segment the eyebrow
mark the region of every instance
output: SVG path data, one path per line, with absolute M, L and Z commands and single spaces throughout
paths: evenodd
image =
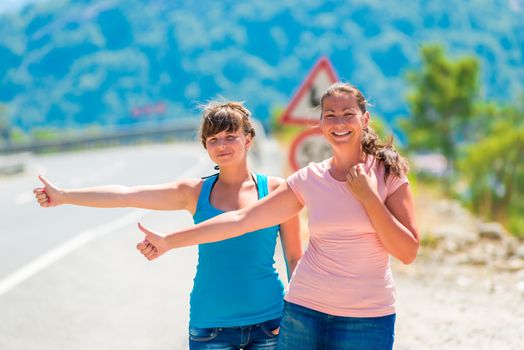
M 348 107 L 346 108 L 345 108 L 341 111 L 344 112 L 348 110 L 351 111 L 355 111 L 355 108 Z M 331 109 L 326 109 L 325 112 L 335 112 L 335 110 Z

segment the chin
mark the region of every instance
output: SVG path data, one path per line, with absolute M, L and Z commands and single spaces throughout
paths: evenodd
M 226 159 L 218 159 L 214 162 L 220 167 L 233 166 L 241 163 L 241 160 L 239 160 L 232 158 L 228 158 Z

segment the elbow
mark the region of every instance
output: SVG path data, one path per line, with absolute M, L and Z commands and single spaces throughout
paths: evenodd
M 419 245 L 418 241 L 417 241 L 414 247 L 404 254 L 400 259 L 405 265 L 408 265 L 414 262 L 416 259 L 418 253 Z
M 299 249 L 298 251 L 291 255 L 292 256 L 287 257 L 288 262 L 294 266 L 296 266 L 302 257 L 303 253 L 302 249 Z
M 298 263 L 300 259 L 300 257 L 296 257 L 298 258 L 288 258 L 287 261 L 287 265 L 292 269 L 290 270 L 294 270 Z
M 405 256 L 400 259 L 403 264 L 408 265 L 414 262 L 416 258 L 417 254 L 416 253 L 408 256 Z

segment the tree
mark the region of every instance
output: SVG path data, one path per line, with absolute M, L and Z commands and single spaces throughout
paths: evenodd
M 496 220 L 508 225 L 516 233 L 524 234 L 524 221 L 522 214 L 524 207 L 524 95 L 520 102 L 514 105 L 497 105 L 493 103 L 483 106 L 484 113 L 480 115 L 481 124 L 487 127 L 482 133 L 478 133 L 475 141 L 465 148 L 465 156 L 459 163 L 459 168 L 468 184 L 468 198 L 473 210 L 491 220 Z
M 415 151 L 440 152 L 448 159 L 448 184 L 456 163 L 458 144 L 465 140 L 467 123 L 474 117 L 474 106 L 478 90 L 479 63 L 475 57 L 469 56 L 454 60 L 447 58 L 441 46 L 430 45 L 421 48 L 422 66 L 419 70 L 412 70 L 407 77 L 412 89 L 408 96 L 408 103 L 411 115 L 400 122 L 401 128 L 405 131 L 408 137 L 408 150 Z

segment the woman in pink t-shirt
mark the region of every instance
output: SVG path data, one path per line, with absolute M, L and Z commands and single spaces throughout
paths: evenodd
M 304 206 L 308 208 L 310 236 L 308 248 L 296 269 L 289 285 L 280 332 L 279 349 L 392 349 L 394 336 L 395 310 L 395 290 L 390 267 L 390 254 L 408 265 L 415 259 L 420 243 L 415 221 L 413 199 L 406 176 L 407 163 L 390 144 L 381 143 L 375 133 L 368 125 L 370 116 L 366 108 L 366 100 L 359 90 L 349 84 L 335 83 L 321 97 L 321 128 L 324 136 L 332 147 L 333 157 L 319 163 L 312 163 L 292 175 L 273 193 L 250 207 L 221 215 L 196 226 L 163 237 L 139 225 L 147 239 L 155 248 L 148 258 L 156 258 L 172 248 L 221 240 L 236 236 L 281 222 L 297 214 Z

